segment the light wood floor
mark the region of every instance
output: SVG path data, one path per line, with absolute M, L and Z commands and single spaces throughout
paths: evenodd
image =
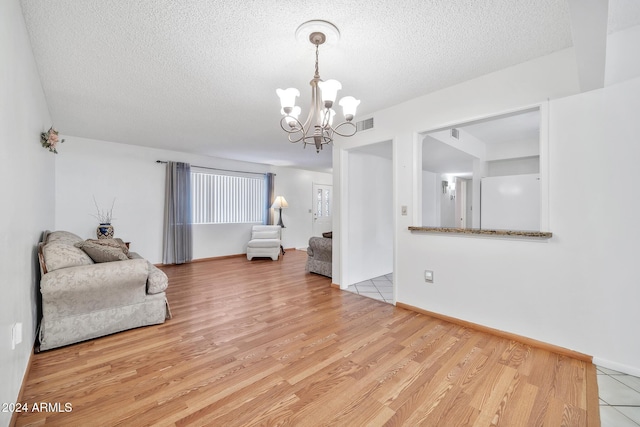
M 593 365 L 480 332 L 330 287 L 331 279 L 303 272 L 306 253 L 291 250 L 279 261 L 256 259 L 250 262 L 240 257 L 163 268 L 170 277 L 169 299 L 174 318 L 161 325 L 142 328 L 34 355 L 23 393 L 22 403 L 59 403 L 62 411 L 69 402 L 72 412 L 31 412 L 18 415 L 16 425 L 107 426 L 171 425 L 244 426 L 258 425 L 347 426 L 592 426 L 599 425 L 597 389 Z

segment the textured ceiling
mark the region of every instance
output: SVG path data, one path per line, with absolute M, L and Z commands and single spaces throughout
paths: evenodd
M 339 96 L 352 95 L 361 100 L 360 117 L 420 95 L 572 46 L 569 10 L 565 0 L 482 0 L 409 0 L 386 2 L 328 0 L 318 4 L 291 0 L 237 1 L 163 0 L 21 0 L 22 6 L 41 78 L 54 124 L 63 134 L 256 162 L 323 170 L 331 168 L 330 147 L 320 152 L 289 143 L 279 126 L 280 114 L 275 88 L 297 87 L 302 93 L 299 104 L 305 117 L 310 99 L 309 81 L 313 77 L 314 55 L 310 44 L 298 44 L 294 31 L 302 23 L 315 18 L 330 21 L 340 29 L 341 38 L 337 46 L 320 51 L 320 74 L 323 79 L 336 78 L 344 86 Z M 618 27 L 630 26 L 628 19 L 617 19 Z

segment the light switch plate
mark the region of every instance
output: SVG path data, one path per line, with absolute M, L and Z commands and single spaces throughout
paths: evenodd
M 424 272 L 425 277 L 425 281 L 429 283 L 433 283 L 434 277 L 433 271 L 429 270 L 425 270 L 425 274 Z

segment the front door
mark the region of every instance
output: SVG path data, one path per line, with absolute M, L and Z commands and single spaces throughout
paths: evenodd
M 312 202 L 313 210 L 313 236 L 321 236 L 323 232 L 328 232 L 332 230 L 332 207 L 333 203 L 332 190 L 332 185 L 313 184 Z

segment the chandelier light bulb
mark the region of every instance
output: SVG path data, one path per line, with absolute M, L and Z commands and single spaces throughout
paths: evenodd
M 297 120 L 301 112 L 301 108 L 298 106 L 294 106 L 289 114 L 285 113 L 284 108 L 281 109 L 281 114 L 285 116 L 284 118 L 287 124 L 292 127 L 292 128 L 296 126 L 297 122 Z
M 351 121 L 354 117 L 356 113 L 357 108 L 361 101 L 356 99 L 351 96 L 346 96 L 339 101 L 339 105 L 342 106 L 344 116 L 347 121 Z
M 285 90 L 281 89 L 276 90 L 277 95 L 280 97 L 281 105 L 286 114 L 290 114 L 290 113 L 295 105 L 295 98 L 301 94 L 297 89 L 293 88 L 289 88 Z
M 342 89 L 342 85 L 339 81 L 331 79 L 332 80 L 322 81 L 318 82 L 318 86 L 321 91 L 322 100 L 324 104 L 325 108 L 331 108 L 336 99 L 338 90 Z

